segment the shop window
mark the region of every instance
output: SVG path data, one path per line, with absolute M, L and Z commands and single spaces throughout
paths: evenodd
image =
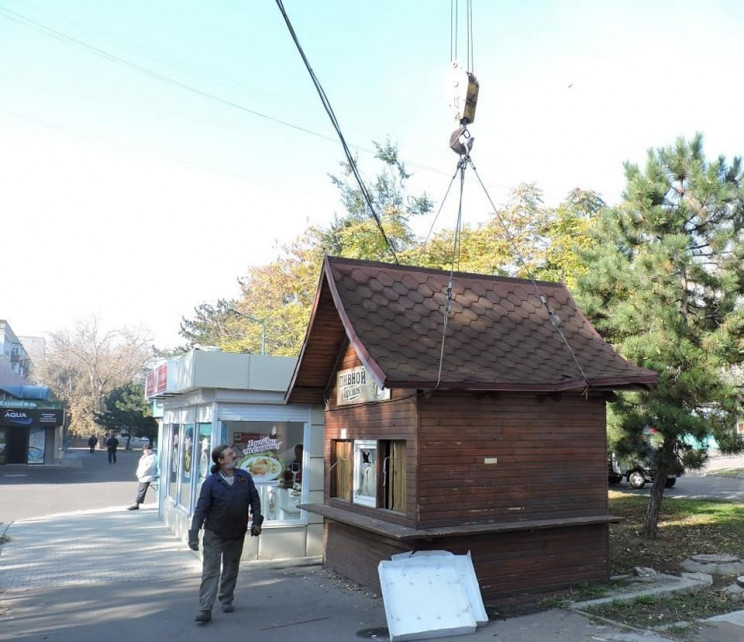
M 177 497 L 178 488 L 177 483 L 179 456 L 179 436 L 180 424 L 169 424 L 170 436 L 170 442 L 168 448 L 168 460 L 167 464 L 169 473 L 167 477 L 168 485 L 168 496 L 175 501 Z
M 250 472 L 259 492 L 263 516 L 268 521 L 301 520 L 301 511 L 299 506 L 302 502 L 305 462 L 303 440 L 305 424 L 300 422 L 230 421 L 223 422 L 223 428 L 227 430 L 227 441 L 239 455 L 239 467 Z
M 211 447 L 212 423 L 200 423 L 197 425 L 198 431 L 198 451 L 199 473 L 197 482 L 199 487 L 210 473 L 212 461 L 211 460 Z
M 182 435 L 182 447 L 180 451 L 180 483 L 181 487 L 179 499 L 179 504 L 187 508 L 190 508 L 192 489 L 192 483 L 194 467 L 194 454 L 195 450 L 194 437 L 194 424 L 183 424 Z
M 333 497 L 365 506 L 382 508 L 399 512 L 406 512 L 406 442 L 401 440 L 360 440 L 352 441 L 338 440 L 332 442 L 332 456 L 330 482 L 330 493 Z

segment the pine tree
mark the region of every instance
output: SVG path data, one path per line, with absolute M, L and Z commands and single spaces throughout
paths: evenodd
M 637 448 L 652 427 L 661 440 L 655 455 L 656 472 L 645 517 L 644 538 L 655 539 L 666 477 L 681 464 L 700 467 L 706 455 L 701 445 L 714 436 L 723 451 L 737 451 L 742 448 L 734 433 L 735 419 L 740 410 L 740 392 L 728 374 L 731 368 L 744 360 L 744 311 L 741 298 L 744 285 L 744 199 L 740 158 L 728 165 L 723 156 L 709 163 L 704 156 L 702 136 L 698 134 L 690 142 L 680 139 L 671 147 L 649 150 L 645 170 L 633 164 L 625 164 L 627 184 L 622 205 L 603 211 L 593 231 L 598 242 L 585 255 L 589 271 L 579 280 L 579 302 L 596 327 L 629 361 L 658 371 L 659 383 L 652 390 L 621 394 L 611 406 L 610 421 L 622 430 L 626 449 Z

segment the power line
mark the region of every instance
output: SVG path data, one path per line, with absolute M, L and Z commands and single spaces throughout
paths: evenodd
M 294 30 L 290 20 L 284 8 L 282 0 L 275 1 L 284 19 L 293 40 L 304 63 L 319 96 L 322 104 L 338 136 L 348 163 L 375 222 L 396 264 L 399 263 L 395 249 L 385 233 L 381 220 L 376 212 L 370 195 L 359 172 L 354 158 L 349 149 L 329 100 L 319 80 L 314 72 Z
M 282 120 L 252 109 L 161 73 L 157 72 L 90 44 L 45 25 L 4 7 L 0 7 L 0 17 L 19 24 L 32 27 L 60 41 L 75 45 L 93 54 L 111 62 L 118 63 L 161 82 L 175 86 L 194 94 L 284 126 L 321 138 L 335 142 L 333 138 L 298 125 Z
M 279 119 L 224 98 L 195 86 L 131 61 L 57 29 L 51 27 L 5 7 L 0 6 L 0 18 L 27 28 L 35 29 L 46 36 L 79 48 L 84 51 L 108 61 L 128 68 L 165 84 L 177 87 L 198 96 L 278 124 L 313 136 L 326 141 L 336 143 L 337 139 L 333 137 L 287 121 Z M 450 173 L 428 165 L 408 162 L 408 166 L 417 168 L 423 171 L 448 177 Z M 365 147 L 354 145 L 355 150 L 373 155 L 374 151 Z M 352 171 L 356 170 L 356 162 L 351 162 Z M 344 139 L 343 144 L 348 154 L 348 148 Z M 361 181 L 361 176 L 356 179 Z M 365 197 L 369 196 L 368 192 Z
M 5 7 L 0 6 L 0 18 L 4 18 L 9 21 L 28 28 L 32 28 L 54 39 L 80 48 L 100 58 L 129 68 L 160 82 L 178 87 L 199 96 L 296 130 L 306 133 L 329 142 L 336 143 L 337 138 L 263 113 L 217 95 L 213 93 L 136 63 L 104 49 L 88 43 L 81 39 L 48 26 Z M 428 165 L 411 162 L 407 162 L 408 166 L 417 168 L 423 171 L 445 176 L 447 172 Z M 372 155 L 376 154 L 374 150 L 357 144 L 352 144 L 353 149 Z M 160 56 L 164 60 L 170 60 L 181 65 L 179 61 Z M 244 86 L 244 84 L 232 79 L 226 79 L 232 82 Z

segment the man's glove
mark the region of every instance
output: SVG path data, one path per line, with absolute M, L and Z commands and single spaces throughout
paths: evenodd
M 258 517 L 254 517 L 250 532 L 251 532 L 251 536 L 259 536 L 262 530 L 261 526 L 263 522 L 263 516 L 259 515 Z
M 188 530 L 188 546 L 191 550 L 196 551 L 199 549 L 198 530 Z

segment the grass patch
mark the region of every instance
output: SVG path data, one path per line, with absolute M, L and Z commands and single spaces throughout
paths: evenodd
M 628 602 L 615 601 L 606 604 L 585 609 L 588 613 L 643 629 L 664 627 L 666 633 L 684 637 L 693 628 L 687 625 L 679 625 L 679 623 L 708 618 L 721 613 L 722 601 L 715 593 L 703 591 L 695 594 L 681 594 L 657 598 L 644 597 Z
M 726 500 L 664 498 L 660 512 L 658 536 L 656 540 L 645 540 L 642 536 L 647 497 L 613 490 L 609 492 L 609 514 L 623 518 L 620 523 L 610 525 L 610 566 L 612 575 L 631 574 L 634 567 L 650 567 L 661 573 L 678 574 L 683 571 L 680 563 L 696 554 L 730 554 L 744 559 L 744 505 Z M 664 636 L 682 640 L 690 639 L 698 628 L 694 621 L 743 608 L 741 604 L 728 601 L 722 590 L 733 582 L 733 577 L 714 576 L 714 585 L 694 594 L 677 594 L 660 598 L 643 597 L 631 602 L 616 601 L 590 609 L 592 614 L 639 628 L 662 629 Z
M 0 544 L 3 544 L 7 542 L 11 541 L 12 538 L 8 535 L 7 536 L 7 531 L 12 524 L 12 522 L 6 526 L 0 533 Z M 0 523 L 0 527 L 2 527 L 3 523 L 1 521 Z
M 721 469 L 714 471 L 706 472 L 706 476 L 735 477 L 744 477 L 744 468 L 731 468 L 729 469 Z
M 567 591 L 539 600 L 537 604 L 541 609 L 558 608 L 566 607 L 570 602 L 578 602 L 601 598 L 607 595 L 609 589 L 606 585 L 601 585 L 584 582 L 577 586 L 571 588 Z M 613 584 L 609 588 L 616 588 L 620 585 Z
M 729 501 L 709 499 L 678 499 L 664 498 L 661 509 L 657 540 L 646 540 L 642 538 L 644 516 L 647 503 L 646 497 L 619 491 L 609 491 L 610 514 L 624 518 L 622 522 L 610 525 L 610 562 L 612 575 L 630 573 L 635 566 L 649 566 L 660 572 L 675 574 L 681 571 L 681 562 L 695 554 L 731 554 L 744 558 L 744 506 Z

